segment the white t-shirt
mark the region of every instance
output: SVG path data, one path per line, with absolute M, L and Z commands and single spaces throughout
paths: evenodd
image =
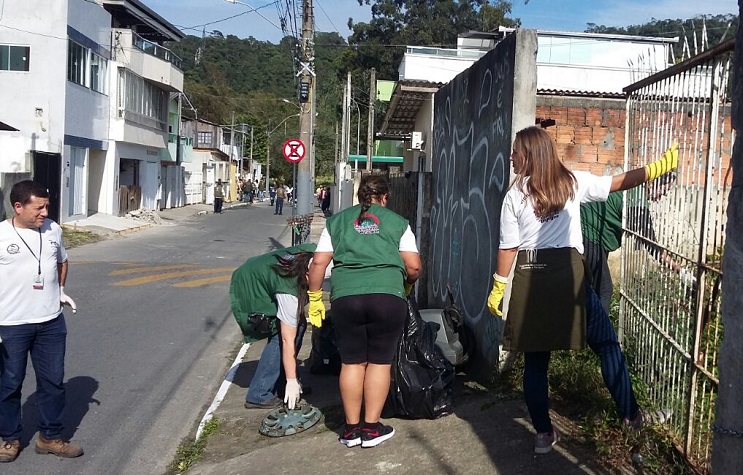
M 58 264 L 67 260 L 67 255 L 64 247 L 61 226 L 47 218 L 40 229 L 32 229 L 13 227 L 10 220 L 0 222 L 0 325 L 15 325 L 45 322 L 57 317 L 61 313 L 60 292 L 58 277 Z M 41 260 L 41 275 L 43 279 L 43 289 L 34 288 L 39 265 L 38 256 Z
M 297 321 L 298 299 L 297 297 L 290 294 L 278 293 L 280 294 L 276 294 L 276 299 L 278 304 L 277 317 L 280 321 L 292 327 L 297 327 L 298 323 Z
M 500 249 L 538 249 L 572 247 L 583 254 L 583 244 L 580 217 L 580 203 L 606 200 L 611 188 L 612 176 L 597 176 L 587 172 L 573 171 L 577 182 L 574 199 L 567 202 L 562 210 L 545 218 L 537 218 L 531 199 L 514 185 L 507 192 L 502 207 L 500 229 Z
M 409 225 L 400 240 L 399 249 L 400 252 L 413 252 L 418 253 L 415 237 Z M 334 251 L 330 235 L 326 226 L 322 232 L 317 245 L 315 252 L 332 252 Z

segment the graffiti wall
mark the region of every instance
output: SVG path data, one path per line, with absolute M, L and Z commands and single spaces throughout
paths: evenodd
M 513 121 L 515 42 L 507 39 L 435 94 L 433 150 L 435 154 L 432 187 L 432 205 L 430 217 L 431 237 L 431 251 L 428 264 L 435 306 L 445 306 L 450 290 L 456 303 L 466 313 L 467 323 L 477 342 L 477 348 L 469 369 L 486 376 L 498 359 L 502 324 L 487 311 L 486 300 L 490 290 L 497 257 L 501 203 L 509 182 L 509 161 Z

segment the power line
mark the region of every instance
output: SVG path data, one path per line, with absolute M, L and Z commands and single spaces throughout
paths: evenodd
M 255 8 L 245 3 L 250 9 L 240 13 L 233 15 L 227 17 L 222 19 L 212 21 L 202 24 L 196 25 L 189 27 L 174 25 L 181 29 L 198 30 L 200 28 L 225 21 L 250 13 L 255 12 L 265 19 L 274 26 L 279 27 L 276 25 L 267 18 L 257 11 L 271 5 L 277 4 L 281 0 L 274 0 L 274 1 L 261 6 Z M 85 0 L 90 1 L 92 0 Z
M 332 20 L 328 15 L 319 0 L 315 0 L 317 4 L 318 5 L 325 16 L 331 24 L 337 33 L 342 37 L 342 35 L 337 27 Z

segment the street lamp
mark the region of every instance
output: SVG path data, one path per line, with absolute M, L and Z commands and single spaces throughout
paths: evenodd
M 300 112 L 286 117 L 279 124 L 269 131 L 267 126 L 267 144 L 266 167 L 266 193 L 269 193 L 270 179 L 270 149 L 271 145 L 270 140 L 271 135 L 282 125 L 291 118 L 300 116 Z

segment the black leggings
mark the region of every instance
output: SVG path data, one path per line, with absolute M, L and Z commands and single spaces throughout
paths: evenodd
M 402 335 L 404 323 L 407 315 L 407 302 L 399 297 L 388 294 L 370 294 L 342 297 L 332 302 L 331 319 L 336 332 L 336 339 L 342 363 L 347 364 L 371 363 L 376 364 L 391 364 L 393 360 L 399 339 Z

